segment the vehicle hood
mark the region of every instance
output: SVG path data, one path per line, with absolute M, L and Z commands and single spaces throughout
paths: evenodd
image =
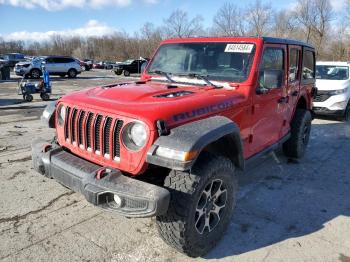
M 321 79 L 317 79 L 316 82 L 316 86 L 318 90 L 336 90 L 343 89 L 349 86 L 350 84 L 350 80 L 337 80 Z
M 16 66 L 30 65 L 32 63 L 29 61 L 22 61 L 24 62 L 20 62 L 16 63 Z
M 126 83 L 93 88 L 72 93 L 61 98 L 61 102 L 79 106 L 81 108 L 89 108 L 128 117 L 147 122 L 153 127 L 156 121 L 160 119 L 166 121 L 169 127 L 176 126 L 182 123 L 191 121 L 202 118 L 208 115 L 217 114 L 229 109 L 234 104 L 238 104 L 244 101 L 245 97 L 233 90 L 215 89 L 211 87 L 207 88 L 196 86 L 186 86 L 170 87 L 166 83 L 146 82 L 138 82 L 134 83 Z

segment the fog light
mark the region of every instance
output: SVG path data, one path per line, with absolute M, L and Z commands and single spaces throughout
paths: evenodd
M 331 107 L 336 107 L 340 109 L 341 110 L 345 109 L 347 105 L 347 101 L 341 101 L 343 102 L 338 102 L 333 104 Z
M 117 206 L 117 207 L 121 207 L 122 204 L 122 200 L 118 195 L 114 195 L 114 200 Z

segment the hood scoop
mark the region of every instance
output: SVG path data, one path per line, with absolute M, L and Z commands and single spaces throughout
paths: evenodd
M 180 97 L 188 95 L 195 93 L 190 91 L 186 91 L 182 90 L 184 91 L 179 91 L 173 92 L 157 95 L 156 95 L 153 97 L 160 98 L 173 98 Z

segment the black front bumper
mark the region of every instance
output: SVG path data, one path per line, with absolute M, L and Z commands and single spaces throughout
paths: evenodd
M 32 143 L 32 153 L 33 165 L 36 171 L 48 177 L 53 178 L 65 186 L 84 195 L 88 202 L 104 209 L 118 213 L 127 217 L 147 217 L 164 214 L 168 208 L 170 196 L 169 191 L 161 187 L 151 184 L 123 175 L 119 170 L 107 167 L 102 167 L 85 160 L 65 151 L 56 145 L 52 145 L 41 140 L 34 140 Z M 117 195 L 117 203 L 115 200 L 115 195 Z

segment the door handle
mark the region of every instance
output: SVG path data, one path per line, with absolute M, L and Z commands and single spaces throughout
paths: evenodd
M 295 91 L 290 95 L 294 96 L 298 96 L 299 91 L 298 93 L 298 91 Z
M 282 104 L 283 103 L 288 103 L 289 99 L 288 95 L 287 97 L 282 97 L 278 99 L 278 103 Z

